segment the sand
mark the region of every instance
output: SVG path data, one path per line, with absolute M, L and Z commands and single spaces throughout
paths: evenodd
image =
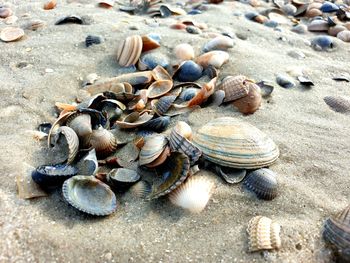
M 324 103 L 323 98 L 328 95 L 349 95 L 349 83 L 331 80 L 335 74 L 349 72 L 350 45 L 339 41 L 336 49 L 330 52 L 315 52 L 307 43 L 315 34 L 299 35 L 290 31 L 290 25 L 281 25 L 282 33 L 248 20 L 243 15 L 237 16 L 232 14 L 255 10 L 251 6 L 237 2 L 228 2 L 218 5 L 210 5 L 208 10 L 197 16 L 189 16 L 197 21 L 206 23 L 209 27 L 200 35 L 193 35 L 183 31 L 170 30 L 169 26 L 176 18 L 152 19 L 147 16 L 132 16 L 118 11 L 99 8 L 87 1 L 60 1 L 54 10 L 46 11 L 42 9 L 43 1 L 13 1 L 9 2 L 19 19 L 18 26 L 32 19 L 40 19 L 46 22 L 47 26 L 37 31 L 25 31 L 25 38 L 15 43 L 0 43 L 0 75 L 1 85 L 0 116 L 1 142 L 0 165 L 1 174 L 0 193 L 0 262 L 331 262 L 330 250 L 326 248 L 321 236 L 323 221 L 349 204 L 350 136 L 350 116 L 334 112 Z M 54 105 L 56 101 L 70 103 L 76 98 L 83 77 L 90 73 L 97 73 L 102 79 L 120 75 L 123 71 L 115 61 L 115 52 L 118 42 L 133 34 L 146 34 L 154 31 L 162 35 L 161 51 L 175 61 L 172 49 L 176 44 L 186 42 L 193 45 L 197 54 L 210 37 L 205 32 L 228 32 L 237 34 L 234 48 L 229 50 L 230 61 L 222 67 L 220 76 L 244 74 L 252 79 L 275 81 L 275 75 L 286 71 L 291 67 L 303 67 L 316 85 L 311 88 L 298 87 L 284 90 L 275 83 L 275 89 L 271 97 L 263 100 L 261 108 L 252 115 L 244 116 L 230 105 L 203 108 L 189 115 L 172 119 L 172 126 L 178 120 L 186 120 L 196 131 L 203 123 L 220 116 L 230 116 L 243 119 L 259 128 L 272 137 L 281 150 L 281 157 L 270 168 L 277 173 L 280 186 L 280 195 L 272 201 L 261 201 L 248 195 L 239 185 L 228 185 L 220 178 L 209 172 L 204 171 L 215 178 L 217 187 L 206 209 L 201 214 L 190 214 L 174 206 L 165 198 L 149 202 L 140 200 L 129 195 L 118 196 L 119 206 L 117 212 L 106 218 L 92 218 L 79 212 L 65 203 L 59 191 L 55 192 L 48 197 L 31 200 L 20 200 L 16 194 L 15 176 L 24 172 L 25 163 L 35 166 L 47 163 L 46 142 L 36 142 L 28 132 L 44 121 L 53 122 L 55 112 Z M 249 253 L 245 229 L 249 219 L 256 215 L 266 215 L 282 225 L 282 246 L 280 250 L 263 253 Z M 89 16 L 94 22 L 89 25 L 53 25 L 59 17 L 71 14 Z M 102 35 L 106 40 L 102 44 L 86 48 L 83 42 L 88 34 Z M 288 52 L 293 50 L 302 51 L 307 58 L 299 60 L 289 56 Z M 7 26 L 0 20 L 0 30 Z M 130 30 L 134 26 L 139 30 Z

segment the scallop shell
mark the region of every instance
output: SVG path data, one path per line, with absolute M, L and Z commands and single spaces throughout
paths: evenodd
M 229 117 L 223 117 L 214 120 L 201 127 L 194 136 L 193 141 L 194 145 L 198 147 L 203 153 L 203 157 L 208 160 L 220 165 L 235 168 L 255 169 L 265 167 L 270 165 L 276 161 L 279 155 L 279 151 L 278 148 L 271 138 L 254 126 L 241 120 Z
M 219 68 L 229 60 L 229 55 L 227 52 L 223 51 L 215 50 L 217 51 L 211 51 L 204 54 L 200 56 L 196 59 L 196 63 L 200 65 L 205 68 L 211 65 L 212 66 L 216 67 L 214 68 Z
M 61 126 L 57 131 L 54 141 L 55 141 L 54 145 L 57 144 L 57 143 L 61 136 L 62 135 L 64 136 L 68 145 L 69 151 L 67 162 L 69 164 L 73 162 L 78 152 L 79 148 L 79 139 L 77 135 L 73 129 L 69 127 L 65 126 Z
M 167 138 L 165 136 L 158 134 L 159 135 L 154 135 L 146 137 L 145 140 L 144 144 L 140 152 L 139 157 L 139 164 L 141 165 L 145 165 L 150 163 L 157 159 L 161 154 L 164 150 L 168 142 Z
M 173 85 L 173 81 L 169 80 L 159 80 L 154 82 L 150 85 L 150 86 L 147 91 L 147 97 L 152 99 L 155 98 L 162 96 L 169 92 L 172 89 Z
M 269 218 L 262 216 L 257 216 L 249 220 L 247 230 L 249 238 L 249 251 L 252 252 L 262 250 L 266 250 L 279 249 L 281 246 L 281 240 L 279 235 L 280 233 L 280 225 Z
M 95 178 L 91 176 L 82 176 L 78 175 L 80 176 L 75 176 L 65 181 L 62 188 L 63 196 L 68 203 L 77 209 L 83 212 L 93 215 L 100 216 L 104 216 L 108 215 L 112 213 L 116 210 L 117 206 L 116 196 L 115 195 L 108 185 Z
M 142 50 L 142 40 L 141 36 L 135 35 L 133 36 L 127 37 L 124 41 L 119 44 L 117 51 L 117 60 L 120 66 L 124 67 L 128 67 L 132 65 L 135 65 L 140 57 Z
M 225 78 L 221 83 L 217 89 L 222 90 L 226 93 L 225 94 L 224 102 L 227 102 L 242 98 L 243 97 L 247 96 L 249 91 L 249 87 L 247 84 L 247 78 L 244 76 L 241 75 L 237 76 L 233 76 L 235 77 L 230 76 Z
M 348 206 L 343 210 L 336 215 L 329 218 L 325 221 L 323 232 L 323 238 L 331 245 L 340 261 L 338 262 L 350 262 L 350 206 Z
M 108 130 L 101 127 L 100 126 L 97 130 L 93 130 L 93 131 L 89 139 L 89 144 L 90 142 L 91 147 L 95 149 L 97 154 L 108 155 L 116 151 L 117 146 L 117 142 L 115 136 Z
M 5 28 L 1 30 L 0 37 L 1 40 L 5 42 L 12 42 L 20 39 L 24 36 L 24 32 L 21 28 L 13 27 L 5 27 Z
M 88 137 L 92 132 L 91 116 L 89 114 L 85 113 L 78 113 L 71 116 L 67 119 L 67 121 L 66 125 L 74 130 L 77 135 L 81 138 Z
M 162 97 L 158 100 L 152 100 L 152 108 L 159 116 L 163 115 L 168 111 L 175 100 L 176 98 L 176 96 L 172 96 L 172 95 L 170 96 L 164 96 Z
M 173 77 L 182 82 L 192 82 L 198 80 L 202 75 L 203 68 L 192 60 L 186 60 L 188 61 L 184 61 L 180 64 Z
M 246 114 L 251 114 L 258 110 L 261 104 L 262 98 L 260 87 L 258 86 L 254 83 L 247 81 L 247 85 L 249 90 L 248 95 L 237 100 L 233 101 L 233 104 L 241 113 Z
M 174 49 L 174 51 L 176 58 L 182 61 L 187 60 L 192 60 L 194 57 L 195 56 L 193 47 L 189 44 L 185 43 L 177 45 Z
M 214 50 L 221 50 L 225 51 L 234 46 L 234 41 L 232 38 L 225 36 L 219 36 L 211 40 L 204 46 L 203 51 L 206 52 Z
M 340 113 L 349 114 L 350 112 L 350 99 L 345 97 L 335 96 L 325 96 L 324 99 L 325 103 L 333 110 Z
M 189 158 L 191 165 L 194 165 L 197 160 L 201 157 L 202 152 L 187 139 L 181 135 L 175 130 L 177 129 L 172 129 L 169 140 L 170 146 L 172 151 L 178 151 L 183 153 L 187 155 Z
M 270 200 L 274 199 L 277 195 L 278 184 L 277 183 L 276 174 L 272 171 L 270 169 L 262 168 L 249 173 L 248 174 L 245 178 L 243 182 L 244 187 L 248 190 L 254 193 L 259 199 Z
M 214 190 L 215 186 L 213 180 L 208 177 L 204 176 L 191 176 L 182 184 L 176 189 L 169 194 L 169 198 L 171 202 L 175 205 L 183 208 L 193 213 L 198 213 L 202 211 L 206 206 Z
M 350 32 L 349 30 L 345 30 L 340 32 L 336 35 L 337 37 L 337 38 L 345 42 L 350 42 Z
M 121 128 L 126 129 L 130 129 L 135 128 L 142 125 L 146 123 L 153 118 L 153 114 L 146 111 L 139 113 L 138 112 L 134 112 L 125 117 L 124 120 L 120 121 L 116 121 L 116 124 Z

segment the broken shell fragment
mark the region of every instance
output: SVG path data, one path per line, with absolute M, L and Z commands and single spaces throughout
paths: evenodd
M 50 0 L 52 1 L 47 1 L 49 2 L 45 3 L 43 8 L 45 9 L 43 10 L 50 10 L 55 8 L 57 4 L 57 1 L 55 0 Z
M 63 17 L 57 20 L 55 24 L 55 25 L 72 24 L 87 24 L 87 21 L 81 17 L 76 15 L 71 15 L 69 16 Z
M 173 81 L 171 80 L 160 80 L 153 82 L 147 91 L 147 97 L 152 99 L 155 98 L 162 96 L 169 92 L 172 89 L 173 85 Z
M 117 60 L 120 66 L 124 67 L 128 67 L 132 65 L 135 65 L 140 57 L 142 50 L 142 40 L 141 36 L 135 35 L 133 36 L 127 37 L 124 41 L 120 42 L 118 47 L 117 50 Z
M 91 45 L 96 45 L 102 43 L 102 38 L 100 36 L 88 35 L 85 40 L 85 46 L 88 47 L 93 46 Z
M 110 9 L 113 8 L 114 4 L 115 1 L 113 0 L 102 0 L 104 1 L 99 1 L 98 4 L 99 7 Z
M 276 81 L 281 87 L 289 89 L 290 88 L 292 88 L 296 86 L 295 82 L 294 81 L 291 77 L 288 76 L 283 74 L 278 74 L 276 77 Z
M 0 18 L 6 18 L 12 16 L 13 13 L 11 9 L 3 6 L 0 6 Z
M 213 180 L 208 177 L 204 176 L 190 176 L 186 181 L 168 195 L 171 202 L 175 205 L 187 210 L 193 213 L 198 213 L 202 211 L 206 206 L 214 190 L 215 186 Z
M 249 239 L 249 252 L 253 252 L 261 250 L 268 250 L 279 249 L 281 246 L 281 240 L 279 235 L 280 233 L 280 225 L 269 218 L 262 216 L 257 216 L 253 218 L 248 222 L 247 232 Z
M 152 38 L 152 35 L 144 35 L 146 36 L 142 36 L 142 52 L 144 52 L 152 50 L 157 48 L 161 46 L 160 45 L 156 38 Z
M 151 105 L 152 103 L 152 109 L 160 116 L 164 115 L 170 108 L 175 100 L 176 98 L 176 96 L 169 95 L 171 96 L 164 96 L 162 97 L 158 100 L 152 100 Z
M 254 193 L 259 199 L 270 200 L 274 199 L 277 195 L 278 186 L 276 177 L 277 177 L 275 173 L 269 169 L 263 168 L 250 172 L 245 178 L 243 184 L 246 189 Z
M 170 117 L 168 116 L 161 116 L 151 120 L 144 124 L 142 126 L 143 129 L 151 130 L 159 132 L 165 131 L 164 130 L 169 126 L 170 122 Z
M 160 66 L 164 68 L 166 68 L 169 66 L 169 62 L 167 56 L 159 52 L 148 52 L 141 56 L 137 65 L 139 70 L 152 70 L 158 66 Z
M 227 183 L 232 184 L 236 184 L 241 182 L 246 176 L 247 171 L 244 169 L 237 169 L 229 167 L 219 166 L 221 165 L 216 165 L 215 168 L 216 173 L 222 177 Z
M 120 121 L 116 121 L 116 124 L 121 128 L 126 129 L 130 129 L 135 128 L 144 124 L 153 118 L 153 114 L 146 111 L 139 113 L 138 112 L 134 112 L 125 117 L 124 120 Z
M 73 129 L 69 127 L 65 126 L 60 126 L 62 127 L 59 127 L 56 134 L 55 133 L 54 144 L 52 145 L 57 145 L 61 139 L 61 135 L 63 135 L 64 136 L 68 146 L 69 151 L 68 156 L 67 163 L 69 164 L 73 162 L 78 152 L 79 148 L 79 139 L 77 135 Z
M 1 30 L 0 37 L 1 40 L 5 42 L 12 42 L 20 39 L 24 36 L 24 32 L 21 28 L 13 27 L 5 27 L 5 28 Z

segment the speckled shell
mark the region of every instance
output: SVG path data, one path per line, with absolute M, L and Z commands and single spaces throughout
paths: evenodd
M 214 182 L 209 177 L 203 176 L 191 176 L 182 184 L 176 189 L 169 194 L 169 198 L 171 202 L 175 205 L 183 208 L 193 213 L 198 213 L 202 211 L 206 206 L 214 190 L 215 186 Z
M 205 68 L 211 65 L 212 66 L 216 67 L 214 68 L 219 68 L 229 60 L 229 55 L 227 52 L 223 51 L 219 51 L 215 50 L 217 51 L 211 51 L 204 54 L 200 56 L 196 59 L 196 63 L 200 65 L 204 68 Z
M 224 51 L 234 46 L 234 41 L 232 38 L 225 36 L 219 36 L 211 40 L 204 46 L 203 51 L 206 52 L 214 50 L 222 50 Z
M 157 135 L 152 135 L 145 138 L 143 147 L 141 149 L 139 156 L 139 164 L 141 165 L 145 165 L 150 163 L 157 159 L 161 154 L 167 145 L 168 144 L 168 140 L 164 135 L 156 134 Z
M 247 80 L 246 85 L 248 88 L 248 95 L 233 101 L 233 104 L 241 113 L 246 114 L 251 114 L 258 110 L 261 104 L 262 98 L 260 87 L 258 86 L 254 83 L 248 81 Z
M 278 184 L 277 183 L 276 174 L 272 171 L 270 169 L 262 168 L 249 173 L 248 174 L 245 178 L 243 182 L 244 187 L 248 190 L 254 193 L 259 199 L 270 200 L 274 199 L 277 195 Z
M 101 127 L 96 130 L 93 130 L 92 134 L 91 134 L 89 142 L 92 147 L 95 148 L 97 154 L 101 154 L 105 155 L 113 153 L 116 150 L 117 146 L 117 142 L 115 137 L 110 131 Z
M 249 87 L 247 84 L 245 76 L 240 75 L 238 76 L 230 76 L 225 78 L 221 83 L 217 89 L 222 90 L 226 93 L 225 94 L 224 102 L 227 102 L 242 98 L 248 95 Z
M 203 153 L 203 157 L 208 160 L 220 165 L 235 168 L 255 169 L 265 167 L 270 165 L 276 161 L 279 155 L 279 150 L 278 148 L 271 138 L 254 126 L 241 120 L 229 117 L 223 117 L 214 120 L 201 127 L 194 136 L 193 142 Z
M 334 250 L 339 258 L 344 261 L 338 261 L 341 262 L 350 262 L 350 205 L 336 215 L 327 219 L 325 222 L 323 232 L 323 237 L 328 243 L 332 245 Z
M 61 134 L 62 134 L 65 136 L 69 149 L 69 153 L 67 163 L 69 164 L 73 162 L 78 152 L 79 148 L 79 139 L 77 135 L 74 130 L 69 127 L 65 126 L 61 126 L 57 131 L 57 133 L 55 136 L 55 137 L 56 142 Z
M 135 35 L 136 36 L 132 36 L 128 37 L 123 41 L 119 44 L 117 51 L 117 60 L 121 67 L 128 67 L 132 65 L 135 65 L 140 57 L 142 50 L 142 40 L 141 36 Z
M 281 246 L 281 240 L 279 235 L 280 231 L 280 226 L 278 223 L 274 222 L 269 218 L 262 216 L 257 216 L 253 218 L 248 222 L 247 232 L 249 237 L 249 251 L 252 252 L 262 250 L 266 250 L 279 249 Z
M 62 189 L 63 196 L 68 203 L 77 209 L 83 212 L 93 215 L 100 216 L 104 216 L 108 215 L 112 213 L 116 210 L 117 206 L 116 196 L 115 195 L 108 185 L 95 178 L 91 176 L 74 176 L 64 182 Z
M 333 110 L 337 112 L 342 113 L 349 114 L 350 112 L 350 99 L 348 98 L 337 96 L 325 96 L 324 99 L 325 103 Z

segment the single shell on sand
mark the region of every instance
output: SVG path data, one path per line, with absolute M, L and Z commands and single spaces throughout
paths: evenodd
M 3 29 L 0 34 L 0 39 L 5 42 L 10 42 L 18 40 L 24 36 L 24 32 L 21 28 L 11 27 L 7 27 Z
M 336 262 L 350 262 L 350 206 L 348 206 L 343 210 L 338 213 L 338 214 L 327 219 L 324 225 L 323 233 L 323 237 L 332 247 L 336 255 L 338 260 L 340 260 Z
M 185 43 L 177 45 L 174 49 L 175 57 L 182 61 L 186 60 L 190 60 L 194 58 L 195 54 L 194 55 L 194 50 L 192 46 L 186 43 Z
M 286 88 L 292 88 L 296 86 L 296 85 L 293 79 L 290 77 L 284 74 L 278 74 L 276 77 L 276 81 L 281 87 Z
M 214 163 L 224 166 L 235 168 L 255 169 L 265 167 L 270 165 L 276 161 L 279 155 L 279 150 L 278 148 L 271 138 L 254 126 L 241 120 L 229 117 L 223 117 L 214 120 L 201 127 L 194 136 L 193 142 L 203 153 L 204 158 Z
M 117 51 L 117 60 L 119 64 L 123 67 L 128 67 L 132 65 L 135 65 L 140 57 L 142 50 L 142 40 L 141 36 L 135 35 L 133 36 L 127 37 L 124 41 L 120 42 Z
M 181 207 L 190 211 L 190 212 L 197 213 L 201 212 L 206 206 L 214 190 L 215 186 L 214 182 L 210 178 L 203 176 L 191 176 L 182 184 L 179 187 L 169 194 L 169 198 L 172 203 L 177 206 Z
M 247 96 L 245 96 L 239 99 L 233 101 L 233 104 L 241 113 L 246 114 L 251 114 L 258 110 L 261 104 L 262 98 L 260 87 L 254 83 L 247 81 L 248 92 Z
M 343 31 L 342 31 L 337 34 L 337 38 L 340 39 L 345 42 L 350 42 L 350 32 L 349 30 L 345 30 Z
M 237 76 L 229 76 L 224 79 L 221 83 L 217 89 L 222 90 L 226 93 L 225 94 L 224 102 L 229 102 L 247 96 L 249 91 L 249 88 L 246 81 L 248 79 L 244 76 L 241 75 Z
M 247 232 L 249 237 L 249 251 L 252 252 L 262 250 L 266 250 L 279 249 L 281 246 L 281 240 L 279 235 L 280 233 L 280 226 L 278 223 L 274 222 L 269 218 L 262 216 L 257 216 L 253 218 L 248 222 Z
M 248 174 L 245 178 L 243 182 L 244 187 L 248 190 L 254 193 L 259 199 L 270 200 L 274 199 L 277 195 L 278 184 L 277 183 L 276 177 L 277 177 L 275 173 L 269 169 L 263 168 L 262 168 L 249 173 Z
M 156 38 L 152 38 L 152 35 L 144 35 L 146 36 L 142 36 L 142 44 L 143 42 L 142 52 L 144 52 L 152 50 L 157 48 L 161 46 L 160 45 Z
M 325 96 L 324 99 L 325 103 L 333 110 L 340 113 L 349 114 L 350 112 L 350 99 L 345 97 L 337 96 Z
M 234 45 L 234 41 L 232 38 L 225 36 L 219 36 L 211 40 L 204 46 L 203 51 L 206 52 L 214 50 L 226 50 L 233 47 Z
M 6 7 L 0 6 L 0 18 L 6 18 L 12 15 L 13 13 L 11 9 Z
M 50 0 L 52 1 L 47 1 L 49 2 L 45 3 L 43 8 L 45 9 L 43 10 L 50 10 L 55 8 L 57 4 L 57 1 L 55 0 Z
M 229 60 L 229 55 L 227 52 L 223 51 L 211 51 L 199 56 L 196 60 L 197 64 L 201 65 L 202 67 L 206 68 L 211 65 L 212 66 L 216 67 L 214 68 L 219 68 Z
M 112 213 L 116 210 L 117 206 L 116 197 L 112 190 L 111 190 L 109 186 L 97 179 L 91 176 L 74 176 L 64 182 L 62 189 L 63 195 L 66 201 L 71 205 L 77 209 L 83 212 L 93 215 L 100 216 L 104 216 L 108 215 Z
M 318 51 L 331 49 L 334 47 L 333 40 L 331 37 L 327 36 L 323 35 L 325 36 L 318 36 L 314 37 L 311 41 L 311 46 L 316 50 L 320 50 Z

